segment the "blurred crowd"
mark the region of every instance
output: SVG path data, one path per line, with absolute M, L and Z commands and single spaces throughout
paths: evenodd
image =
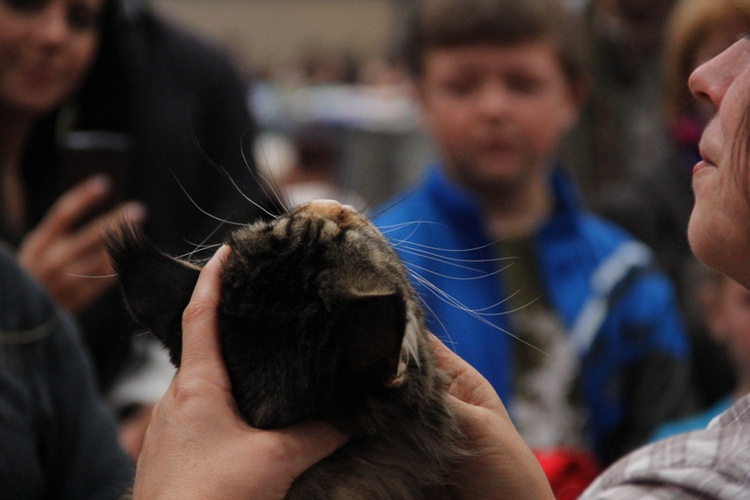
M 558 354 L 566 379 L 552 381 L 571 398 L 563 403 L 572 423 L 599 416 L 602 429 L 574 428 L 575 439 L 539 440 L 538 456 L 552 480 L 572 472 L 561 465 L 575 466 L 586 479 L 636 445 L 705 422 L 748 390 L 747 322 L 735 321 L 750 309 L 749 292 L 704 268 L 691 254 L 686 230 L 693 203 L 691 180 L 701 134 L 716 109 L 693 98 L 687 84 L 690 73 L 750 30 L 750 0 L 570 0 L 559 3 L 575 33 L 530 21 L 537 14 L 518 7 L 517 17 L 537 31 L 497 38 L 489 28 L 476 38 L 424 42 L 425 59 L 414 66 L 407 48 L 415 44 L 409 1 L 398 6 L 403 22 L 382 52 L 358 59 L 346 49 L 308 49 L 292 64 L 240 68 L 228 51 L 159 16 L 138 0 L 90 0 L 85 11 L 76 0 L 0 1 L 0 238 L 54 302 L 54 314 L 72 318 L 93 361 L 94 390 L 116 419 L 122 448 L 136 460 L 151 410 L 174 373 L 165 356 L 129 318 L 123 306 L 100 237 L 103 227 L 124 219 L 142 227 L 165 251 L 197 259 L 234 224 L 270 215 L 315 198 L 334 198 L 370 213 L 383 228 L 444 214 L 421 212 L 435 195 L 451 208 L 438 235 L 424 235 L 424 245 L 439 243 L 447 251 L 490 248 L 477 256 L 493 277 L 501 259 L 517 258 L 521 263 L 506 273 L 501 288 L 512 297 L 509 324 L 492 317 L 502 300 L 474 301 L 478 288 L 487 298 L 502 295 L 494 277 L 491 285 L 445 283 L 457 305 L 482 312 L 481 323 L 495 322 L 494 331 L 527 332 L 544 322 L 543 335 L 522 338 Z M 514 211 L 496 201 L 520 195 L 507 179 L 483 178 L 482 158 L 471 164 L 472 151 L 451 142 L 456 136 L 470 140 L 469 104 L 447 113 L 440 98 L 469 96 L 479 80 L 438 79 L 428 52 L 474 46 L 521 47 L 535 57 L 549 57 L 536 43 L 548 44 L 563 72 L 553 75 L 565 94 L 521 119 L 529 137 L 549 129 L 550 142 L 538 147 L 538 179 L 528 180 L 534 219 L 508 222 Z M 544 359 L 529 355 L 530 379 L 495 372 L 494 362 L 478 357 L 473 363 L 492 382 L 510 409 L 512 396 L 532 388 Z M 582 333 L 601 301 L 607 303 L 583 348 L 563 346 L 556 336 L 563 328 Z M 550 271 L 555 254 L 569 253 L 569 268 L 581 264 L 580 283 Z M 573 221 L 580 226 L 578 248 L 555 246 L 549 237 L 567 232 Z M 520 348 L 476 344 L 471 350 L 521 360 Z M 612 374 L 586 356 L 608 351 L 626 368 Z M 59 51 L 70 69 L 49 92 L 45 84 L 59 77 L 46 67 Z M 29 46 L 48 58 L 18 71 L 13 65 Z M 644 378 L 662 369 L 663 390 L 686 389 L 661 398 Z M 566 445 L 586 443 L 586 432 L 603 434 L 582 458 Z M 533 444 L 540 422 L 519 417 L 518 427 Z M 674 406 L 647 416 L 629 414 L 649 406 L 653 397 Z M 499 108 L 489 121 L 502 123 L 504 114 L 528 112 L 503 108 L 486 95 L 486 108 Z M 522 68 L 502 83 L 534 90 Z M 451 310 L 436 323 L 447 329 L 467 324 Z M 0 328 L 0 353 L 12 357 L 19 342 L 8 339 Z M 536 400 L 519 398 L 518 416 L 544 406 Z M 623 281 L 597 288 L 605 272 L 622 273 Z M 636 337 L 655 352 L 624 352 Z M 574 63 L 566 60 L 567 37 L 578 47 Z M 465 349 L 472 341 L 451 330 L 447 335 Z M 596 387 L 593 373 L 605 373 L 609 386 Z M 622 393 L 639 400 L 635 404 L 612 402 Z M 408 226 L 405 239 L 416 241 L 423 234 Z M 596 344 L 599 329 L 607 332 L 610 344 Z M 600 271 L 621 257 L 628 263 Z M 445 299 L 429 307 L 438 316 Z M 529 289 L 515 298 L 514 291 L 529 283 Z M 478 15 L 476 32 L 486 28 Z M 18 331 L 33 331 L 22 321 Z M 471 352 L 458 352 L 472 362 Z

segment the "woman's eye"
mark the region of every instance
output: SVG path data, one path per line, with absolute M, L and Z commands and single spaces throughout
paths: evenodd
M 2 0 L 2 4 L 3 3 L 12 9 L 22 12 L 35 12 L 40 10 L 49 0 Z
M 101 17 L 101 8 L 97 5 L 93 5 L 81 0 L 67 3 L 66 17 L 66 21 L 69 27 L 73 31 L 87 31 L 97 28 Z M 0 4 L 3 4 L 20 13 L 29 14 L 35 14 L 43 10 L 52 0 L 0 0 Z

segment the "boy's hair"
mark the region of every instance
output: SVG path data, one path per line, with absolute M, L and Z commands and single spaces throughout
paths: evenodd
M 582 29 L 573 14 L 566 9 L 559 0 L 415 0 L 406 25 L 404 53 L 409 69 L 416 78 L 422 75 L 425 56 L 433 49 L 458 47 L 484 44 L 505 46 L 547 39 L 556 47 L 560 63 L 569 81 L 575 81 L 584 74 L 584 53 L 580 36 Z

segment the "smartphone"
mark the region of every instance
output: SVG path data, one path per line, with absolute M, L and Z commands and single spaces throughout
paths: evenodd
M 63 142 L 61 150 L 61 192 L 65 192 L 86 179 L 98 174 L 102 174 L 108 176 L 111 182 L 111 191 L 108 197 L 100 204 L 92 209 L 79 224 L 81 224 L 111 209 L 124 200 L 128 179 L 132 139 L 127 134 L 105 131 L 75 131 L 68 134 Z

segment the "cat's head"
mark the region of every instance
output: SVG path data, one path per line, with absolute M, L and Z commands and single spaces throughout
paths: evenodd
M 223 353 L 239 408 L 251 424 L 261 427 L 277 427 L 308 418 L 331 418 L 354 412 L 397 389 L 419 365 L 418 349 L 421 314 L 403 266 L 380 232 L 360 213 L 335 201 L 321 200 L 303 206 L 271 222 L 260 222 L 235 230 L 226 240 L 233 250 L 223 269 L 219 320 Z M 173 363 L 179 367 L 181 351 L 181 318 L 201 270 L 197 266 L 166 256 L 149 243 L 142 234 L 128 227 L 110 234 L 107 243 L 129 308 L 135 319 L 154 333 L 168 349 Z

